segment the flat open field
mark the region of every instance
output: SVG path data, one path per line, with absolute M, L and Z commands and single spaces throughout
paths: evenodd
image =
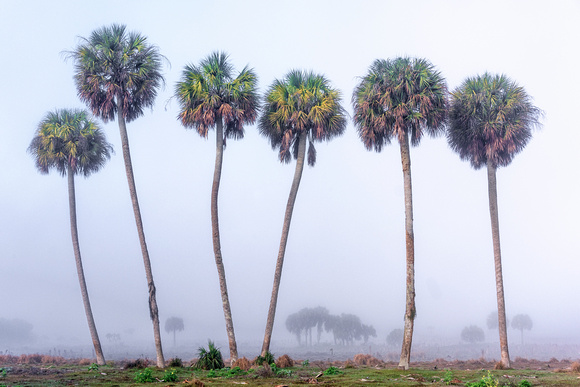
M 443 360 L 415 363 L 409 371 L 398 370 L 396 363 L 384 363 L 368 355 L 357 355 L 351 360 L 339 362 L 307 361 L 295 361 L 292 367 L 254 367 L 248 371 L 227 368 L 213 371 L 197 370 L 186 364 L 182 367 L 169 367 L 157 370 L 153 362 L 142 361 L 139 365 L 147 368 L 128 368 L 132 362 L 122 361 L 110 362 L 105 366 L 97 366 L 86 359 L 78 360 L 38 355 L 24 355 L 19 357 L 11 356 L 0 356 L 0 386 L 135 386 L 148 385 L 171 386 L 232 386 L 239 385 L 262 386 L 295 386 L 308 384 L 331 386 L 438 386 L 450 385 L 463 386 L 580 386 L 580 363 L 554 360 L 546 362 L 517 358 L 511 370 L 494 370 L 494 363 L 479 360 L 447 362 Z

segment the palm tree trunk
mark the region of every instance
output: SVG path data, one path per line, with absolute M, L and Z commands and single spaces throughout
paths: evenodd
M 214 174 L 211 197 L 211 215 L 214 253 L 219 279 L 223 308 L 230 351 L 230 359 L 231 363 L 235 362 L 238 357 L 237 346 L 235 337 L 234 328 L 227 287 L 225 270 L 222 258 L 219 228 L 218 209 L 218 197 L 222 166 L 223 156 L 223 146 L 224 142 L 223 135 L 223 123 L 221 117 L 217 117 L 216 132 L 216 156 Z
M 489 159 L 487 164 L 488 180 L 488 191 L 492 233 L 495 269 L 496 285 L 498 312 L 498 325 L 500 340 L 501 362 L 505 368 L 511 368 L 508 347 L 507 328 L 502 270 L 500 242 L 497 195 L 496 180 L 496 168 Z
M 86 316 L 97 360 L 97 365 L 104 365 L 106 364 L 95 324 L 89 299 L 88 290 L 86 284 L 82 262 L 78 234 L 76 210 L 76 203 L 74 177 L 74 173 L 70 165 L 68 167 L 68 182 L 69 204 L 71 234 L 80 288 Z
M 411 166 L 408 134 L 406 133 L 403 141 L 400 141 L 400 146 L 404 185 L 405 211 L 406 252 L 406 310 L 404 318 L 404 334 L 400 359 L 398 368 L 407 370 L 409 367 L 415 315 L 416 317 L 415 298 L 414 275 L 414 243 L 413 220 L 412 190 L 411 173 Z
M 295 202 L 303 170 L 305 157 L 306 143 L 307 135 L 304 133 L 300 135 L 299 141 L 298 154 L 295 172 L 287 204 L 285 215 L 281 239 L 275 272 L 271 300 L 269 308 L 265 333 L 261 355 L 264 356 L 269 351 L 274 322 L 275 315 L 282 271 L 285 253 L 292 216 Z
M 158 308 L 156 298 L 156 290 L 152 273 L 150 260 L 146 242 L 136 189 L 130 153 L 128 137 L 126 127 L 125 120 L 122 114 L 118 114 L 118 121 L 121 137 L 124 161 L 131 199 L 138 233 L 141 247 L 148 287 L 150 316 L 153 324 L 154 336 L 157 358 L 157 367 L 164 368 L 165 365 L 161 341 Z

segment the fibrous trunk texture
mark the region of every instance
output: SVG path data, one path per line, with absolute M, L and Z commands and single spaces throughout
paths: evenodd
M 82 262 L 78 234 L 76 208 L 76 201 L 74 179 L 74 174 L 72 169 L 69 165 L 68 170 L 68 181 L 69 201 L 70 219 L 71 235 L 77 270 L 78 277 L 86 316 L 95 352 L 97 363 L 99 365 L 104 365 L 106 364 L 94 320 L 89 298 L 88 290 L 86 284 Z
M 410 361 L 414 324 L 414 320 L 416 315 L 415 298 L 414 273 L 414 243 L 413 220 L 412 188 L 411 175 L 411 167 L 409 143 L 408 135 L 405 135 L 404 141 L 400 141 L 401 160 L 403 172 L 404 186 L 405 215 L 406 253 L 406 309 L 404 317 L 404 333 L 399 368 L 408 370 Z
M 224 142 L 223 133 L 223 125 L 221 117 L 218 117 L 216 127 L 216 154 L 215 165 L 211 197 L 211 209 L 212 235 L 215 259 L 218 273 L 222 301 L 230 352 L 230 360 L 232 364 L 237 360 L 238 355 L 233 322 L 227 287 L 225 270 L 222 258 L 220 238 L 218 212 L 218 197 L 222 166 Z
M 496 179 L 496 168 L 490 160 L 487 164 L 488 180 L 488 185 L 489 203 L 493 244 L 494 258 L 496 285 L 498 312 L 498 323 L 500 343 L 501 358 L 501 362 L 505 369 L 511 367 L 509 355 L 507 333 L 507 327 L 503 281 L 501 257 L 498 209 Z
M 287 204 L 276 266 L 270 305 L 269 308 L 265 333 L 261 355 L 264 356 L 269 351 L 274 322 L 278 296 L 285 253 L 289 232 L 294 206 L 304 166 L 307 134 L 304 133 L 300 135 L 299 141 L 298 154 L 295 172 Z
M 158 308 L 156 298 L 156 290 L 152 273 L 150 260 L 146 242 L 138 200 L 135 183 L 130 153 L 128 137 L 124 118 L 122 114 L 118 114 L 118 121 L 122 144 L 123 156 L 132 204 L 142 253 L 147 282 L 148 287 L 150 316 L 153 324 L 154 336 L 157 359 L 157 367 L 164 368 L 164 359 L 161 341 Z

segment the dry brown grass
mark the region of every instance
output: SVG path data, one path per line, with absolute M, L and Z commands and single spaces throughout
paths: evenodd
M 356 354 L 353 359 L 354 363 L 360 366 L 377 366 L 383 363 L 382 362 L 382 361 L 376 358 L 371 355 L 365 354 Z
M 500 361 L 496 363 L 494 367 L 495 370 L 505 370 L 506 368 L 502 362 Z
M 580 362 L 576 361 L 571 364 L 571 368 L 572 372 L 575 372 L 580 373 Z
M 284 354 L 277 359 L 275 363 L 278 368 L 282 368 L 293 367 L 294 365 L 294 360 L 290 358 L 287 354 Z
M 238 367 L 242 370 L 244 371 L 248 371 L 251 367 L 251 362 L 245 357 L 244 357 L 237 359 L 232 365 L 232 367 Z

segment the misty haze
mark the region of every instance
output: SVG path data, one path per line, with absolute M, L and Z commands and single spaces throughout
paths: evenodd
M 94 111 L 80 90 L 81 48 L 98 29 L 115 25 L 143 35 L 158 52 L 158 89 L 138 115 L 126 120 L 133 172 L 158 309 L 150 308 L 150 285 L 127 176 L 117 111 L 112 117 L 90 116 L 113 147 L 90 177 L 79 168 L 74 179 L 78 241 L 94 321 L 106 360 L 159 359 L 151 316 L 157 317 L 164 358 L 196 359 L 199 348 L 213 341 L 225 357 L 253 358 L 265 352 L 312 360 L 347 360 L 360 353 L 399 363 L 404 336 L 409 243 L 401 144 L 397 133 L 377 146 L 364 131 L 364 83 L 376 59 L 425 58 L 441 79 L 441 105 L 450 104 L 467 77 L 503 73 L 526 91 L 532 108 L 531 136 L 508 164 L 497 164 L 497 199 L 509 358 L 576 360 L 580 358 L 579 257 L 577 241 L 580 234 L 579 127 L 571 113 L 578 110 L 580 84 L 571 52 L 580 39 L 580 5 L 576 2 L 453 2 L 452 8 L 429 1 L 340 3 L 330 2 L 183 2 L 139 5 L 107 1 L 90 4 L 83 2 L 1 2 L 0 33 L 7 38 L 0 67 L 5 78 L 0 97 L 0 157 L 4 166 L 0 174 L 0 355 L 42 354 L 72 358 L 96 358 L 81 293 L 71 237 L 70 187 L 66 167 L 43 174 L 31 145 L 48 113 L 61 109 Z M 486 162 L 478 170 L 449 143 L 449 129 L 454 125 L 444 108 L 438 125 L 424 130 L 422 138 L 410 147 L 415 306 L 410 362 L 466 359 L 500 360 L 500 330 Z M 241 102 L 230 96 L 236 119 L 204 127 L 193 112 L 198 97 L 186 94 L 213 53 L 225 53 L 232 73 L 223 82 L 241 82 L 254 92 Z M 314 127 L 279 133 L 279 122 L 266 115 L 282 104 L 274 84 L 319 74 L 327 82 L 317 90 L 327 98 L 317 107 L 335 106 L 324 115 L 327 133 L 318 138 Z M 280 246 L 300 148 L 304 161 L 284 251 Z M 270 344 L 264 344 L 277 260 L 284 256 Z M 234 357 L 226 324 L 227 314 L 216 262 L 222 259 L 237 350 Z M 291 27 L 304 17 L 304 6 L 317 22 L 307 27 Z M 212 204 L 219 217 L 219 253 L 215 244 Z M 212 185 L 217 174 L 221 177 L 217 202 L 212 203 Z M 224 130 L 225 146 L 216 145 L 218 125 Z M 223 150 L 222 171 L 216 171 L 216 154 Z M 412 28 L 402 15 L 413 7 Z M 308 146 L 315 146 L 315 164 L 311 163 Z

